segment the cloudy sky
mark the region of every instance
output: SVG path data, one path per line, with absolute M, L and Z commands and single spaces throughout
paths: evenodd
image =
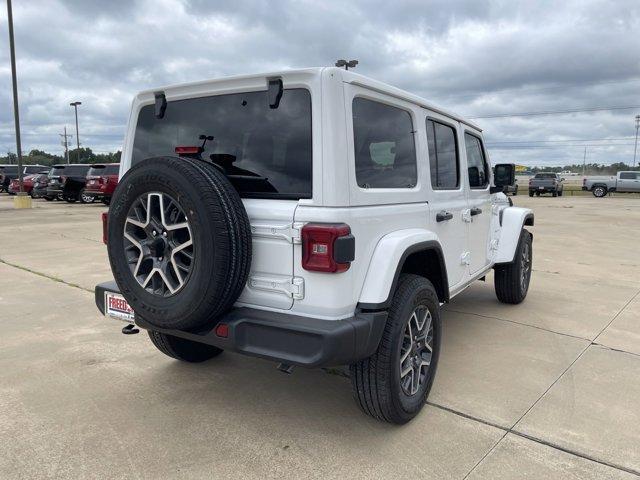
M 156 86 L 235 74 L 331 64 L 338 58 L 359 59 L 357 71 L 422 96 L 442 106 L 469 117 L 490 117 L 475 120 L 483 127 L 493 162 L 510 161 L 530 165 L 581 163 L 586 145 L 588 162 L 608 163 L 633 160 L 634 116 L 640 113 L 640 4 L 637 0 L 603 1 L 482 1 L 478 0 L 364 1 L 328 0 L 319 1 L 181 0 L 13 0 L 24 151 L 37 148 L 61 154 L 59 135 L 65 125 L 74 134 L 74 120 L 69 101 L 80 100 L 80 143 L 100 152 L 120 150 L 130 101 L 136 91 Z M 0 2 L 0 152 L 15 151 L 6 7 Z M 530 115 L 541 112 L 591 109 L 593 111 L 546 115 Z

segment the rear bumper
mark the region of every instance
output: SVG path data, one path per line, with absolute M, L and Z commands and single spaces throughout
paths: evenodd
M 532 192 L 544 192 L 542 193 L 549 192 L 553 192 L 558 191 L 557 187 L 551 186 L 545 186 L 543 187 L 529 187 L 529 191 Z
M 208 344 L 223 349 L 280 362 L 307 367 L 318 367 L 350 364 L 372 355 L 377 348 L 383 332 L 387 315 L 387 311 L 365 312 L 356 312 L 352 317 L 340 320 L 328 320 L 298 316 L 290 314 L 240 307 L 233 309 L 219 319 L 218 324 L 222 323 L 228 325 L 228 336 L 223 338 L 216 335 L 213 327 L 199 332 L 188 332 L 179 330 L 161 329 L 152 326 L 137 316 L 135 322 L 140 328 L 158 331 L 197 342 Z M 105 310 L 105 292 L 120 292 L 115 282 L 107 282 L 95 286 L 95 300 L 99 310 L 104 314 Z

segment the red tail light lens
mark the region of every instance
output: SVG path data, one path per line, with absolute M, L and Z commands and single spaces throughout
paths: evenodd
M 108 234 L 108 212 L 104 212 L 101 214 L 102 224 L 103 238 L 103 242 L 106 246 L 107 242 Z
M 197 146 L 176 146 L 175 149 L 175 153 L 178 154 L 198 154 L 202 152 L 203 151 L 201 147 Z
M 348 270 L 355 256 L 355 240 L 348 225 L 344 224 L 331 224 L 309 223 L 302 228 L 302 245 L 303 251 L 302 266 L 305 270 L 334 273 L 339 273 Z

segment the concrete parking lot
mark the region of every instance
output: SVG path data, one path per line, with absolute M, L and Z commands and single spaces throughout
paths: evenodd
M 514 197 L 515 204 L 534 207 L 534 274 L 528 299 L 518 307 L 498 304 L 493 291 L 493 278 L 475 284 L 445 307 L 443 349 L 438 373 L 427 408 L 411 423 L 401 427 L 379 423 L 361 414 L 352 399 L 349 379 L 334 372 L 298 369 L 291 375 L 281 374 L 272 363 L 228 353 L 202 365 L 181 364 L 157 352 L 145 334 L 122 336 L 121 323 L 101 317 L 94 306 L 92 286 L 111 277 L 105 247 L 101 242 L 100 214 L 106 206 L 37 201 L 33 210 L 12 210 L 10 198 L 2 194 L 0 204 L 0 478 L 475 478 L 636 478 L 640 470 L 640 199 L 622 196 L 600 199 L 589 197 L 536 198 Z

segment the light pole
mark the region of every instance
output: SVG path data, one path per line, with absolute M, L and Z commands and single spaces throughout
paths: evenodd
M 636 115 L 635 120 L 636 131 L 635 140 L 634 155 L 633 166 L 635 169 L 636 163 L 636 158 L 638 139 L 638 131 L 640 127 L 640 115 Z
M 18 97 L 16 68 L 14 38 L 13 21 L 11 0 L 7 0 L 8 23 L 9 27 L 10 58 L 11 62 L 12 74 L 13 98 L 14 108 L 14 115 L 16 138 L 17 157 L 19 181 L 19 191 L 21 195 L 23 192 L 22 157 L 19 116 Z
M 77 109 L 78 105 L 81 105 L 81 102 L 77 101 L 70 103 L 70 106 L 73 106 L 75 111 L 76 134 L 77 144 L 77 158 L 79 164 L 80 162 L 80 144 L 79 139 L 78 120 L 78 116 Z

